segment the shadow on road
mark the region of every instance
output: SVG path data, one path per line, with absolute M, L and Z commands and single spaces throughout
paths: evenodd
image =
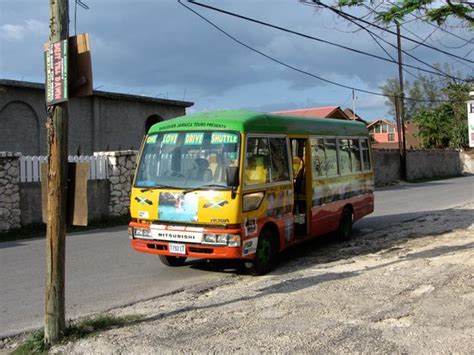
M 410 219 L 410 224 L 403 223 L 398 226 L 391 226 L 391 232 L 385 232 L 390 226 L 379 225 L 378 220 L 384 219 L 391 216 L 376 217 L 371 217 L 370 226 L 376 231 L 365 232 L 356 228 L 353 238 L 346 242 L 338 242 L 333 234 L 325 235 L 287 249 L 279 255 L 279 267 L 271 274 L 282 275 L 299 268 L 303 268 L 349 259 L 355 256 L 361 256 L 395 248 L 406 241 L 424 237 L 428 235 L 433 235 L 450 232 L 455 229 L 468 229 L 474 220 L 474 209 L 458 209 L 457 214 L 464 216 L 457 221 L 454 226 L 449 227 L 449 223 L 441 223 L 439 227 L 435 227 L 433 221 L 442 217 L 445 211 L 432 211 L 410 214 L 398 214 L 390 217 L 395 219 L 404 218 Z M 203 261 L 189 262 L 190 267 L 206 271 L 229 273 L 238 275 L 245 274 L 241 262 L 217 261 L 207 262 Z M 413 231 L 413 226 L 424 227 L 425 232 Z M 446 253 L 450 252 L 448 247 Z M 394 227 L 396 232 L 402 233 L 394 233 Z

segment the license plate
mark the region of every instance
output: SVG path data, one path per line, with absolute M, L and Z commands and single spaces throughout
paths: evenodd
M 186 249 L 184 244 L 170 243 L 169 244 L 169 252 L 177 254 L 186 254 Z

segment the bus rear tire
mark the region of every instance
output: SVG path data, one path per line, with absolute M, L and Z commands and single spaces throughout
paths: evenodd
M 167 266 L 174 267 L 183 266 L 186 261 L 187 258 L 185 257 L 179 257 L 171 256 L 159 255 L 159 258 L 162 263 Z
M 277 260 L 277 245 L 274 237 L 269 229 L 264 229 L 259 237 L 255 258 L 251 261 L 245 261 L 244 265 L 249 273 L 254 276 L 260 276 L 265 274 L 269 272 L 276 266 Z
M 338 240 L 342 241 L 346 241 L 350 240 L 352 233 L 353 215 L 352 211 L 350 207 L 346 206 L 343 210 L 341 216 L 339 227 L 337 232 L 337 236 Z

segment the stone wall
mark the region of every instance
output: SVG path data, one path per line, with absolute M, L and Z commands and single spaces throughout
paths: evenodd
M 20 217 L 21 213 L 20 206 L 19 179 L 19 162 L 18 158 L 22 155 L 20 153 L 4 152 L 0 152 L 0 232 L 15 228 L 20 228 Z
M 108 173 L 110 185 L 110 189 L 109 212 L 110 216 L 119 216 L 128 214 L 129 210 L 131 189 L 134 174 L 135 170 L 137 151 L 131 150 L 125 150 L 127 151 L 103 152 L 97 152 L 93 155 L 100 155 L 108 157 Z

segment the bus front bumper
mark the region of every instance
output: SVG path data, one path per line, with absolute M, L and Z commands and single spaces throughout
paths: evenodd
M 158 255 L 194 258 L 207 259 L 232 259 L 241 258 L 241 247 L 235 247 L 221 246 L 197 244 L 183 244 L 185 248 L 185 254 L 180 254 L 169 252 L 169 242 L 150 240 L 132 239 L 131 244 L 132 248 L 137 251 L 140 252 Z
M 231 229 L 224 229 L 202 228 L 202 233 L 211 234 L 215 236 L 229 236 L 237 238 L 238 245 L 233 245 L 193 242 L 185 242 L 162 240 L 158 238 L 153 238 L 149 232 L 143 235 L 143 231 L 150 231 L 150 225 L 134 222 L 129 223 L 129 236 L 131 239 L 131 245 L 134 251 L 158 255 L 193 258 L 208 259 L 231 259 L 242 258 L 241 236 L 240 235 L 241 230 L 237 228 Z M 141 231 L 143 236 L 137 235 L 137 231 Z M 176 248 L 178 245 L 178 251 Z M 248 257 L 244 257 L 246 260 Z

